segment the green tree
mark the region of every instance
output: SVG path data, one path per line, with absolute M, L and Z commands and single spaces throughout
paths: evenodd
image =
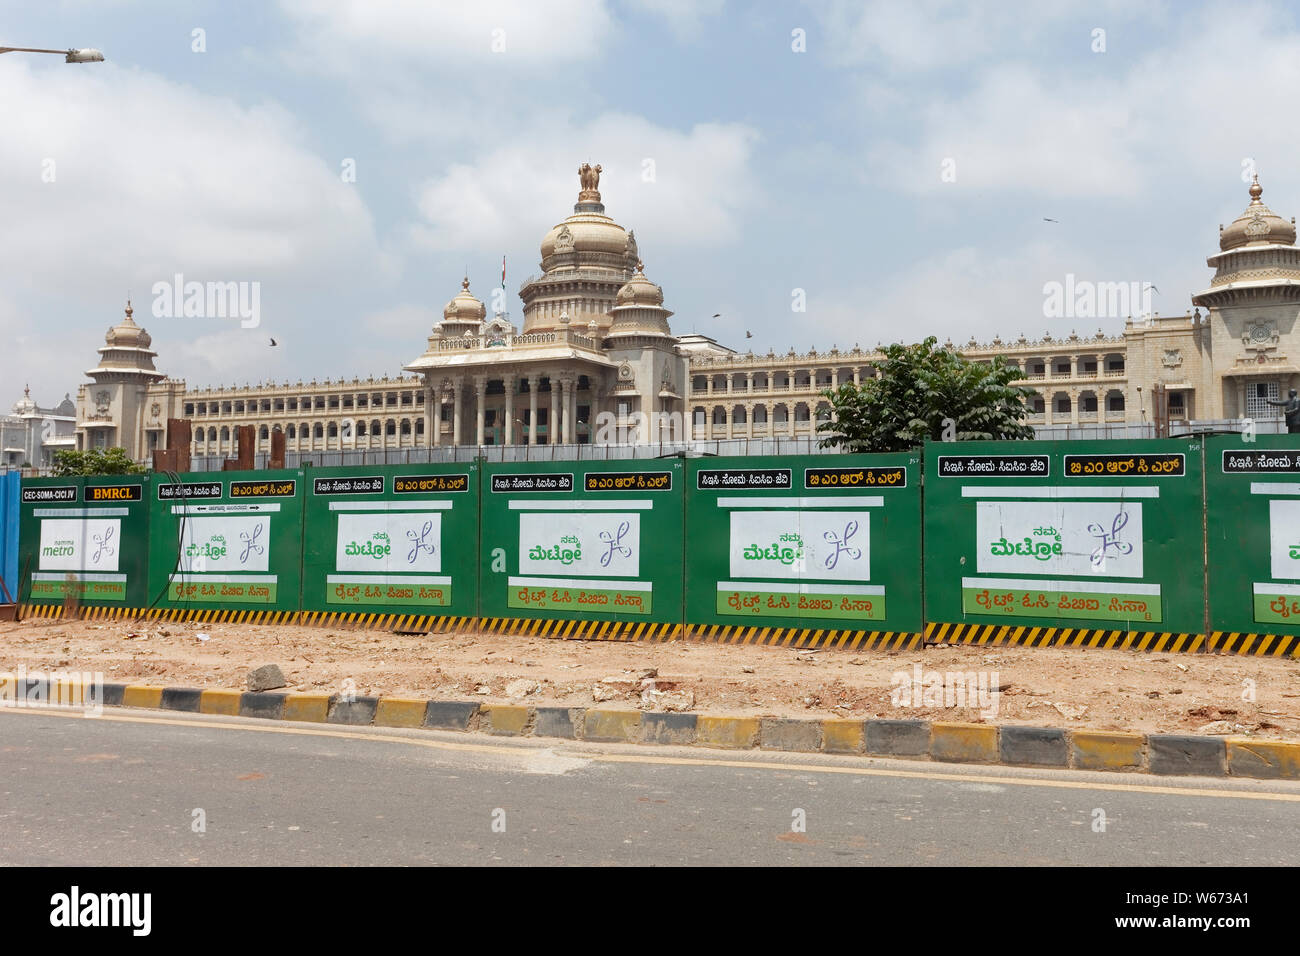
M 893 344 L 884 350 L 884 359 L 876 364 L 881 376 L 858 385 L 848 383 L 822 393 L 832 403 L 833 418 L 818 425 L 822 447 L 837 447 L 846 452 L 895 452 L 916 448 L 925 440 L 1017 440 L 1034 438 L 1033 428 L 1023 422 L 1029 412 L 1026 401 L 1033 392 L 1015 384 L 1026 377 L 1020 369 L 997 356 L 990 364 L 969 361 L 953 351 L 935 348 L 935 336 L 913 345 Z
M 119 446 L 107 450 L 99 449 L 91 449 L 86 451 L 70 450 L 62 450 L 55 453 L 53 463 L 52 474 L 57 477 L 134 474 L 143 473 L 146 469 L 128 458 L 124 449 Z

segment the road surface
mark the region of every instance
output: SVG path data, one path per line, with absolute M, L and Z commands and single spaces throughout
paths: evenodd
M 1300 784 L 955 766 L 895 760 L 514 740 L 480 735 L 342 727 L 113 709 L 94 719 L 67 712 L 0 710 L 0 865 L 554 864 L 1129 865 L 1290 865 L 1300 858 Z

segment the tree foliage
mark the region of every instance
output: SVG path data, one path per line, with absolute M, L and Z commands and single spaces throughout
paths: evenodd
M 894 344 L 884 349 L 884 360 L 875 364 L 881 376 L 858 385 L 848 383 L 821 393 L 830 401 L 834 415 L 818 425 L 822 447 L 837 447 L 846 452 L 894 452 L 913 449 L 926 440 L 1018 440 L 1034 438 L 1033 428 L 1023 422 L 1029 413 L 1026 401 L 1033 392 L 1015 384 L 1026 377 L 1020 369 L 997 356 L 990 364 L 970 361 L 949 350 L 937 348 L 935 336 L 913 345 Z
M 57 477 L 134 474 L 143 473 L 146 469 L 132 461 L 122 447 L 113 447 L 106 451 L 102 449 L 91 449 L 83 451 L 69 449 L 56 452 L 54 456 L 52 474 Z

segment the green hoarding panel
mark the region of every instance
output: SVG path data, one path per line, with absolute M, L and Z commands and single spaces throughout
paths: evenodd
M 1215 436 L 1208 441 L 1206 482 L 1210 620 L 1211 631 L 1300 636 L 1300 435 L 1268 435 L 1247 443 L 1242 436 Z
M 156 475 L 150 499 L 151 512 L 149 578 L 151 600 L 161 595 L 157 606 L 171 608 L 290 611 L 299 610 L 302 557 L 302 511 L 304 472 L 300 470 L 194 473 L 176 476 L 178 480 Z
M 688 624 L 913 632 L 921 631 L 920 458 L 915 454 L 743 457 L 691 459 L 687 491 L 686 618 Z
M 38 604 L 62 603 L 70 592 L 86 605 L 139 608 L 149 604 L 147 575 L 150 477 L 146 475 L 24 479 L 20 494 L 20 571 L 23 602 Z
M 475 463 L 447 465 L 412 465 L 366 468 L 323 468 L 306 471 L 303 610 L 332 612 L 454 616 L 474 616 L 477 612 L 479 466 Z
M 1198 441 L 1075 441 L 927 443 L 925 450 L 925 609 L 927 622 L 1200 634 L 1204 626 L 1202 507 L 1202 449 Z
M 480 614 L 486 618 L 609 620 L 680 623 L 682 619 L 683 460 L 676 458 L 646 461 L 511 463 L 485 465 L 483 474 L 480 552 Z

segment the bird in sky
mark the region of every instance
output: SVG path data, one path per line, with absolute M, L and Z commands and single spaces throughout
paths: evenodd
M 277 341 L 272 337 L 269 341 L 270 346 L 273 347 L 277 346 Z
M 753 337 L 753 335 L 751 331 L 747 330 L 746 333 L 746 338 L 749 339 Z
M 1043 217 L 1043 221 L 1051 222 L 1060 224 L 1059 223 L 1059 221 L 1055 219 L 1046 217 Z

